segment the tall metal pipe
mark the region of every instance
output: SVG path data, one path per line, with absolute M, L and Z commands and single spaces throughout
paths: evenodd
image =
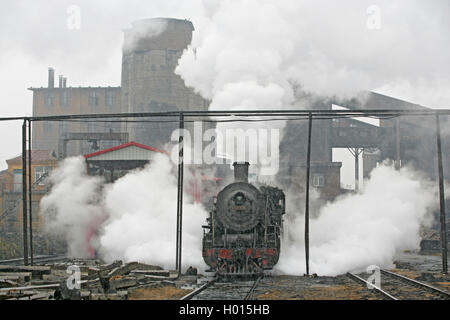
M 53 68 L 49 67 L 48 70 L 48 88 L 54 88 L 54 76 L 55 70 Z
M 23 247 L 24 261 L 24 265 L 28 265 L 28 250 L 27 217 L 28 214 L 27 209 L 27 177 L 26 146 L 26 126 L 27 120 L 25 119 L 22 126 L 22 204 L 23 208 L 22 212 L 23 220 Z
M 309 275 L 309 199 L 310 177 L 310 173 L 311 151 L 311 144 L 312 122 L 312 115 L 310 112 L 309 117 L 308 139 L 307 146 L 307 152 L 306 175 L 306 183 L 305 216 L 305 251 L 306 271 L 306 275 Z
M 181 275 L 181 267 L 182 245 L 182 220 L 183 198 L 183 183 L 184 165 L 183 161 L 184 155 L 183 137 L 184 125 L 184 116 L 182 111 L 179 116 L 179 152 L 178 175 L 178 181 L 177 208 L 177 228 L 176 251 L 176 268 L 178 272 L 178 275 Z
M 448 273 L 447 248 L 447 235 L 445 207 L 445 195 L 444 182 L 443 167 L 442 158 L 441 137 L 440 126 L 439 115 L 436 115 L 436 134 L 438 163 L 439 185 L 440 209 L 440 224 L 441 226 L 440 235 L 442 254 L 442 263 L 443 273 L 446 274 Z
M 401 156 L 400 133 L 400 122 L 399 117 L 397 117 L 395 126 L 396 128 L 396 135 L 395 133 L 396 141 L 396 156 L 395 167 L 397 170 L 400 169 L 401 165 Z

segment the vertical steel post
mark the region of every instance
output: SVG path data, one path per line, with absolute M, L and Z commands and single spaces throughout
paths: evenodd
M 32 160 L 31 155 L 32 151 L 31 140 L 31 126 L 32 121 L 28 119 L 28 186 L 29 208 L 29 239 L 30 260 L 30 264 L 33 265 L 33 229 L 32 222 L 33 224 L 32 213 L 32 166 L 31 164 Z
M 447 248 L 447 238 L 445 204 L 445 196 L 444 181 L 443 168 L 442 157 L 441 138 L 440 127 L 439 116 L 440 115 L 436 114 L 436 126 L 437 150 L 438 162 L 439 184 L 440 210 L 440 221 L 441 229 L 440 236 L 442 252 L 442 261 L 443 273 L 446 274 L 448 273 Z
M 24 265 L 28 265 L 28 240 L 27 227 L 28 229 L 27 220 L 27 214 L 28 216 L 27 207 L 27 177 L 26 146 L 26 126 L 28 120 L 24 119 L 22 127 L 22 200 L 23 232 L 23 245 Z
M 306 176 L 306 188 L 305 211 L 305 249 L 306 271 L 306 275 L 309 275 L 309 197 L 310 177 L 310 173 L 311 151 L 311 144 L 312 122 L 312 115 L 313 114 L 309 113 L 309 125 L 308 132 L 307 153 Z
M 183 176 L 184 162 L 183 164 L 184 152 L 183 134 L 184 128 L 184 114 L 180 111 L 179 120 L 179 142 L 178 177 L 178 182 L 177 207 L 177 228 L 176 251 L 176 270 L 178 271 L 178 275 L 181 275 L 181 267 L 182 245 L 182 220 L 183 198 Z
M 355 155 L 354 153 L 355 159 L 355 191 L 359 191 L 359 184 L 360 180 L 359 179 L 359 158 L 360 152 L 359 148 L 355 148 Z
M 400 166 L 401 161 L 400 144 L 400 121 L 398 116 L 396 119 L 396 158 L 395 167 L 397 170 L 400 169 L 401 165 Z

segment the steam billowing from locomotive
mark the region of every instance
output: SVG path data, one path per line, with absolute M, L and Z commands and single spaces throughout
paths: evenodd
M 209 216 L 203 237 L 203 257 L 206 263 L 212 270 L 217 271 L 221 274 L 238 274 L 242 275 L 262 273 L 265 269 L 271 269 L 278 262 L 281 244 L 282 217 L 285 212 L 285 196 L 283 191 L 277 188 L 267 186 L 258 188 L 248 182 L 248 172 L 249 162 L 234 164 L 235 181 L 222 189 L 216 197 L 214 207 Z
M 392 267 L 396 255 L 406 250 L 418 250 L 420 242 L 420 226 L 430 227 L 433 221 L 433 212 L 437 207 L 437 189 L 433 183 L 411 168 L 404 167 L 398 170 L 389 165 L 383 164 L 371 171 L 371 175 L 360 192 L 341 196 L 334 201 L 323 206 L 316 217 L 310 219 L 310 271 L 321 275 L 334 276 L 350 271 L 365 271 L 368 266 L 373 265 L 386 268 Z M 287 205 L 288 216 L 286 220 L 280 260 L 276 267 L 277 271 L 287 274 L 301 275 L 305 273 L 304 217 L 302 205 L 291 201 Z
M 69 255 L 76 257 L 88 257 L 91 245 L 107 261 L 118 259 L 158 264 L 168 268 L 173 267 L 174 257 L 168 253 L 175 251 L 175 217 L 176 179 L 171 171 L 172 165 L 167 156 L 158 154 L 145 169 L 132 172 L 101 190 L 102 180 L 86 175 L 83 158 L 67 159 L 51 174 L 52 190 L 41 203 L 46 219 L 47 229 L 66 237 L 70 250 Z M 218 193 L 213 209 L 208 216 L 202 206 L 190 203 L 187 198 L 184 206 L 183 243 L 183 262 L 204 269 L 203 259 L 209 267 L 223 273 L 258 273 L 275 266 L 275 270 L 288 274 L 304 274 L 303 202 L 295 203 L 279 189 L 272 187 L 257 187 L 247 182 L 248 164 L 235 164 L 235 181 L 224 188 Z M 417 248 L 420 240 L 419 229 L 421 225 L 429 225 L 432 220 L 431 212 L 436 208 L 436 189 L 416 172 L 406 168 L 399 170 L 383 165 L 374 170 L 360 193 L 345 196 L 323 207 L 316 218 L 311 218 L 310 241 L 311 271 L 321 275 L 336 275 L 355 270 L 362 270 L 373 263 L 386 268 L 391 266 L 396 253 Z M 283 243 L 281 237 L 283 216 L 286 220 Z M 202 240 L 201 227 L 207 217 Z M 97 230 L 95 235 L 90 234 L 91 229 Z
M 94 248 L 98 256 L 109 262 L 119 259 L 126 261 L 139 261 L 154 264 L 173 269 L 175 254 L 169 254 L 175 251 L 176 225 L 176 201 L 177 189 L 176 176 L 172 173 L 173 165 L 165 154 L 156 154 L 149 165 L 142 169 L 130 172 L 112 184 L 105 185 L 101 178 L 86 175 L 85 163 L 83 157 L 67 158 L 50 176 L 53 185 L 50 193 L 41 200 L 41 213 L 45 215 L 46 230 L 50 233 L 63 236 L 68 243 L 68 256 L 80 258 L 93 257 L 90 249 Z M 185 192 L 184 202 L 183 241 L 183 262 L 189 265 L 200 267 L 204 266 L 201 256 L 201 226 L 207 214 L 201 205 L 193 202 Z

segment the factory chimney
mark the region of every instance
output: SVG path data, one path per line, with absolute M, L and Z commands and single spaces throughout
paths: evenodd
M 249 162 L 235 162 L 233 163 L 234 171 L 235 182 L 244 182 L 248 183 L 248 176 L 249 166 Z
M 49 67 L 48 70 L 48 88 L 54 88 L 54 72 L 55 70 L 53 68 Z
M 63 75 L 59 75 L 59 88 L 63 88 Z
M 66 88 L 67 84 L 67 77 L 63 77 L 62 84 L 63 84 L 63 88 Z

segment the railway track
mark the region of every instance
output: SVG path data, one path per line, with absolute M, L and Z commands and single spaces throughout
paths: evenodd
M 255 280 L 247 281 L 227 281 L 228 279 L 220 279 L 216 275 L 214 278 L 197 289 L 188 294 L 179 300 L 251 300 L 253 292 L 258 285 L 260 280 L 261 280 L 262 276 L 258 276 Z
M 362 284 L 372 288 L 377 293 L 384 297 L 385 299 L 396 300 L 450 300 L 450 293 L 430 285 L 404 276 L 390 271 L 381 269 L 381 282 L 380 287 L 378 287 L 364 279 L 358 275 L 351 273 L 346 274 L 348 277 Z

